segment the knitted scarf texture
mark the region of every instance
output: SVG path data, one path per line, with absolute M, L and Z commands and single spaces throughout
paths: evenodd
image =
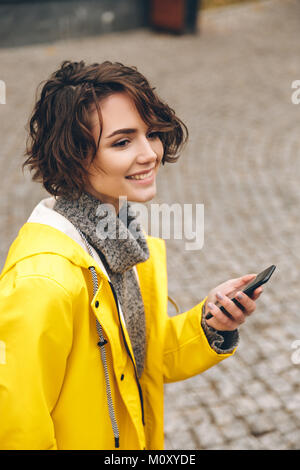
M 118 215 L 113 207 L 102 202 L 89 193 L 85 192 L 77 199 L 68 198 L 64 196 L 57 199 L 53 209 L 69 220 L 75 227 L 83 232 L 89 242 L 97 252 L 102 260 L 117 294 L 123 312 L 126 325 L 132 345 L 137 367 L 138 377 L 142 374 L 144 366 L 146 346 L 146 331 L 144 307 L 138 282 L 133 267 L 138 263 L 146 261 L 149 257 L 149 252 L 146 239 L 139 224 L 136 219 L 136 215 L 128 201 L 124 200 Z

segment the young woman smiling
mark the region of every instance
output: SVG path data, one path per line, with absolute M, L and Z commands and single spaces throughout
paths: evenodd
M 64 61 L 61 66 L 44 84 L 30 120 L 25 166 L 34 171 L 33 180 L 41 182 L 50 195 L 36 206 L 11 246 L 0 279 L 0 338 L 6 350 L 0 368 L 0 448 L 8 449 L 162 449 L 164 437 L 163 420 L 163 383 L 182 380 L 200 373 L 233 354 L 238 342 L 238 328 L 254 310 L 262 288 L 256 290 L 252 299 L 239 292 L 256 275 L 252 274 L 225 282 L 210 291 L 205 299 L 188 311 L 170 318 L 166 311 L 168 297 L 165 242 L 161 239 L 149 236 L 142 230 L 129 203 L 150 201 L 156 195 L 156 175 L 165 162 L 175 162 L 188 136 L 187 128 L 171 108 L 159 98 L 144 76 L 135 68 L 107 61 L 101 64 L 87 65 L 83 62 Z M 229 298 L 234 292 L 245 310 L 239 309 Z M 226 316 L 215 304 L 217 299 L 231 316 Z M 209 311 L 213 316 L 208 320 L 204 319 Z M 119 208 L 119 199 L 127 199 Z

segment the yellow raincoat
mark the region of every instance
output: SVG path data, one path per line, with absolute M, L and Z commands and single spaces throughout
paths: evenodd
M 108 410 L 104 371 L 99 352 L 96 317 L 101 324 L 107 342 L 105 346 L 108 364 L 111 393 L 120 435 L 120 449 L 162 449 L 164 440 L 163 419 L 163 383 L 184 380 L 205 370 L 232 354 L 218 354 L 211 348 L 201 327 L 201 314 L 204 300 L 187 312 L 173 317 L 167 316 L 167 278 L 165 242 L 158 238 L 147 236 L 150 258 L 136 266 L 142 296 L 145 308 L 147 350 L 145 368 L 140 381 L 142 396 L 139 392 L 134 367 L 127 350 L 133 355 L 131 344 L 121 312 L 120 318 L 104 265 L 88 254 L 83 241 L 76 229 L 67 219 L 53 210 L 54 198 L 46 198 L 39 203 L 11 246 L 0 280 L 0 449 L 114 449 L 114 438 Z M 96 269 L 99 287 L 94 296 L 90 270 L 91 265 Z

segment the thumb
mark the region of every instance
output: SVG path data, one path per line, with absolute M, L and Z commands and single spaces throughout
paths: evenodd
M 256 274 L 248 274 L 236 279 L 236 285 L 237 287 L 241 287 L 247 284 L 253 280 L 256 276 Z
M 258 275 L 254 273 L 252 274 L 248 274 L 244 276 L 241 277 L 243 278 L 241 278 L 243 282 L 244 283 L 246 284 L 247 283 L 253 280 L 253 279 Z

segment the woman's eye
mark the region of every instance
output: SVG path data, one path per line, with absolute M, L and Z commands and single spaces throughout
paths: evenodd
M 129 143 L 131 142 L 127 139 L 124 139 L 112 145 L 114 147 L 123 147 L 127 146 L 128 142 Z M 149 133 L 148 133 L 147 137 L 151 139 L 154 139 L 159 138 L 159 133 L 154 131 Z
M 129 140 L 127 139 L 120 141 L 114 144 L 113 143 L 113 147 L 124 147 Z

